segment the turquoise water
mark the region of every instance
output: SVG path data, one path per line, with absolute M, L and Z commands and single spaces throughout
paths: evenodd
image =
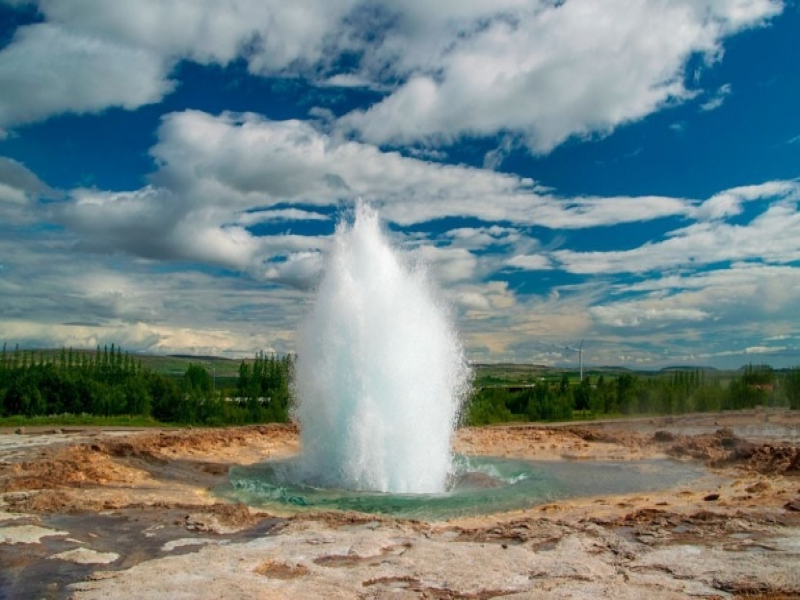
M 298 512 L 312 510 L 349 510 L 425 520 L 434 520 L 494 513 L 530 507 L 561 499 L 602 495 L 650 492 L 689 483 L 709 473 L 699 466 L 670 460 L 613 461 L 535 461 L 490 457 L 473 457 L 455 456 L 456 475 L 450 479 L 447 492 L 428 494 L 399 494 L 355 491 L 325 488 L 293 481 L 292 475 L 297 459 L 268 462 L 245 467 L 234 467 L 230 472 L 229 485 L 218 491 L 219 495 L 256 507 L 284 512 Z

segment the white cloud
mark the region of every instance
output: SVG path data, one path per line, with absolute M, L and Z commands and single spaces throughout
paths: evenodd
M 787 350 L 788 348 L 784 346 L 751 346 L 744 349 L 744 354 L 768 354 L 774 352 L 778 352 Z
M 693 211 L 691 202 L 685 199 L 656 196 L 642 196 L 640 197 L 579 197 L 567 199 L 561 202 L 548 202 L 537 208 L 536 223 L 556 229 L 578 229 L 630 222 L 645 221 L 672 216 L 685 216 Z
M 357 3 L 352 0 L 310 0 L 288 3 L 277 0 L 142 0 L 130 3 L 108 2 L 101 0 L 41 0 L 39 4 L 48 21 L 57 23 L 82 35 L 116 39 L 130 45 L 147 49 L 168 59 L 188 59 L 204 64 L 226 64 L 239 57 L 247 58 L 251 72 L 278 72 L 298 63 L 307 67 L 325 59 L 325 50 L 341 25 L 340 21 Z
M 640 349 L 638 353 L 645 356 L 652 353 L 646 349 L 663 347 L 668 354 L 662 357 L 650 356 L 654 364 L 683 363 L 713 364 L 736 368 L 747 360 L 747 353 L 776 352 L 781 349 L 773 342 L 783 340 L 782 346 L 788 349 L 792 346 L 785 341 L 798 337 L 796 299 L 800 293 L 800 267 L 740 263 L 727 268 L 661 277 L 633 284 L 617 284 L 615 292 L 588 307 L 594 325 L 585 336 L 612 342 L 613 347 L 627 346 Z M 784 358 L 770 357 L 773 364 L 787 364 L 789 354 Z
M 409 253 L 410 257 L 417 260 L 426 266 L 433 274 L 437 281 L 449 284 L 458 281 L 470 280 L 475 276 L 478 265 L 478 258 L 467 249 L 450 247 L 442 248 L 428 245 L 424 245 L 416 248 Z
M 45 237 L 27 238 L 25 243 L 11 235 L 0 240 L 0 254 L 3 258 L 3 276 L 0 280 L 4 308 L 0 312 L 0 344 L 5 340 L 26 347 L 67 346 L 93 348 L 96 344 L 117 343 L 127 350 L 142 350 L 158 352 L 187 352 L 233 355 L 250 355 L 258 349 L 289 352 L 294 330 L 305 311 L 306 293 L 245 278 L 217 276 L 188 269 L 154 269 L 151 262 L 123 256 L 89 255 L 70 251 L 70 240 L 54 232 Z
M 269 263 L 264 267 L 263 278 L 272 282 L 278 283 L 302 290 L 309 290 L 315 287 L 323 268 L 323 258 L 321 252 L 308 252 L 300 251 L 288 255 L 283 261 Z
M 120 251 L 150 259 L 165 260 L 179 260 L 218 265 L 258 275 L 263 272 L 265 261 L 287 253 L 316 251 L 324 247 L 325 241 L 316 237 L 285 234 L 266 237 L 256 237 L 240 224 L 226 224 L 243 219 L 247 221 L 253 213 L 240 213 L 209 204 L 194 206 L 192 197 L 175 194 L 163 188 L 147 187 L 137 191 L 113 193 L 88 190 L 75 190 L 72 202 L 60 206 L 57 210 L 59 220 L 80 236 L 79 248 L 94 252 L 109 252 Z M 271 215 L 279 222 L 285 220 L 285 214 Z M 259 219 L 262 223 L 268 215 L 261 214 Z
M 423 250 L 434 263 L 448 264 L 443 277 L 452 281 L 506 267 L 530 270 L 561 268 L 577 274 L 639 272 L 724 261 L 756 259 L 787 263 L 800 257 L 796 203 L 800 190 L 798 182 L 778 181 L 729 189 L 700 204 L 686 199 L 660 197 L 560 198 L 525 178 L 467 167 L 428 163 L 358 142 L 337 140 L 300 121 L 272 122 L 251 114 L 213 116 L 193 110 L 166 116 L 152 152 L 159 165 L 150 186 L 131 192 L 74 191 L 72 201 L 58 208 L 59 220 L 80 236 L 82 248 L 97 251 L 122 251 L 147 258 L 211 263 L 309 287 L 317 260 L 309 257 L 325 247 L 326 239 L 293 235 L 257 237 L 246 228 L 253 225 L 328 218 L 319 212 L 290 205 L 335 207 L 362 198 L 374 204 L 386 220 L 406 226 L 452 216 L 473 217 L 489 222 L 513 223 L 515 227 L 492 226 L 456 229 L 443 235 L 445 247 Z M 649 220 L 669 216 L 703 219 L 671 232 L 665 240 L 624 251 L 601 252 L 545 251 L 517 228 L 535 224 L 556 229 L 576 229 Z M 768 200 L 768 209 L 747 225 L 726 224 L 724 217 L 739 213 L 743 201 Z M 493 255 L 476 259 L 473 253 L 492 247 Z M 308 277 L 302 285 L 297 277 L 303 273 Z M 279 264 L 298 252 L 296 259 Z
M 244 226 L 251 226 L 256 224 L 269 222 L 274 223 L 305 221 L 325 221 L 330 220 L 329 216 L 316 212 L 292 208 L 290 209 L 264 210 L 254 210 L 239 214 L 236 218 L 236 224 Z
M 65 112 L 92 113 L 113 106 L 129 109 L 159 101 L 176 86 L 168 77 L 175 65 L 185 59 L 200 63 L 225 65 L 240 57 L 245 59 L 251 72 L 257 74 L 312 72 L 337 54 L 325 51 L 339 34 L 340 21 L 356 3 L 351 0 L 307 1 L 301 4 L 258 0 L 189 1 L 185 0 L 146 0 L 138 2 L 107 2 L 103 0 L 41 0 L 37 3 L 47 22 L 20 27 L 11 43 L 0 52 L 0 86 L 4 91 L 0 103 L 0 130 Z
M 110 106 L 118 106 L 129 109 L 158 101 L 173 89 L 174 84 L 167 79 L 168 68 L 159 56 L 145 49 L 102 38 L 81 36 L 61 27 L 48 24 L 38 24 L 24 27 L 18 30 L 11 44 L 0 51 L 0 87 L 3 91 L 0 101 L 0 129 L 23 123 L 27 123 L 65 112 L 83 113 L 100 111 Z
M 681 135 L 685 134 L 687 128 L 687 124 L 684 120 L 679 122 L 676 122 L 669 125 L 669 128 L 677 135 Z
M 252 114 L 212 116 L 195 110 L 167 115 L 159 131 L 159 142 L 150 150 L 159 166 L 147 187 L 124 193 L 82 189 L 72 191 L 72 200 L 55 208 L 57 219 L 80 237 L 79 247 L 96 252 L 120 251 L 151 259 L 209 263 L 290 282 L 319 263 L 305 255 L 281 265 L 272 260 L 322 250 L 327 242 L 322 238 L 291 235 L 257 237 L 246 228 L 258 224 L 278 224 L 296 220 L 321 220 L 329 218 L 318 212 L 290 205 L 335 207 L 362 198 L 380 208 L 383 218 L 406 226 L 445 217 L 468 216 L 491 222 L 501 221 L 561 228 L 575 228 L 645 220 L 692 211 L 692 203 L 681 199 L 653 197 L 631 198 L 559 198 L 542 191 L 529 179 L 467 167 L 428 163 L 358 142 L 337 140 L 300 121 L 269 121 Z M 530 253 L 537 243 L 513 229 L 496 226 L 456 230 L 445 236 L 451 248 L 425 250 L 440 263 L 446 256 L 449 266 L 446 277 L 466 277 L 469 270 L 478 268 L 471 252 L 488 246 L 513 247 L 518 255 Z
M 796 182 L 771 182 L 765 185 L 736 188 L 712 197 L 709 206 L 701 205 L 699 211 L 702 216 L 719 217 L 739 212 L 733 208 L 740 202 L 773 196 L 773 203 L 763 212 L 746 225 L 736 225 L 717 220 L 694 223 L 670 233 L 665 241 L 648 243 L 632 250 L 598 252 L 578 252 L 570 250 L 557 250 L 551 255 L 563 268 L 572 273 L 592 274 L 605 273 L 637 273 L 729 261 L 759 260 L 784 264 L 800 260 L 800 214 L 797 207 L 797 199 L 800 194 L 800 185 Z
M 760 25 L 783 9 L 780 2 L 738 0 L 701 2 L 647 2 L 573 0 L 561 3 L 536 2 L 520 6 L 498 6 L 479 14 L 471 12 L 455 15 L 415 4 L 396 10 L 401 24 L 372 52 L 372 62 L 405 80 L 391 95 L 369 109 L 356 111 L 343 118 L 340 125 L 375 143 L 403 144 L 422 140 L 432 144 L 447 143 L 464 135 L 488 136 L 504 130 L 514 132 L 535 152 L 547 152 L 571 136 L 604 135 L 621 124 L 641 118 L 669 104 L 690 98 L 696 93 L 684 86 L 684 71 L 688 58 L 694 53 L 705 53 L 711 60 L 720 58 L 724 37 L 747 27 Z
M 0 227 L 33 222 L 36 220 L 35 209 L 35 203 L 39 198 L 44 197 L 56 198 L 60 194 L 44 183 L 33 173 L 22 164 L 15 160 L 0 156 Z
M 654 323 L 660 326 L 672 325 L 674 321 L 700 321 L 709 318 L 709 314 L 702 310 L 694 308 L 673 308 L 661 306 L 643 306 L 637 302 L 619 303 L 613 305 L 592 307 L 589 312 L 595 320 L 603 325 L 618 327 L 639 327 L 646 323 Z
M 519 244 L 523 239 L 523 237 L 516 228 L 508 228 L 495 225 L 489 227 L 469 228 L 461 228 L 455 229 L 445 232 L 444 237 L 449 238 L 451 245 L 474 250 L 497 246 L 505 246 Z
M 564 197 L 528 178 L 463 166 L 431 163 L 448 155 L 426 144 L 446 143 L 466 135 L 499 136 L 498 147 L 485 157 L 488 168 L 522 145 L 544 153 L 571 136 L 592 137 L 691 97 L 703 98 L 707 109 L 730 93 L 729 85 L 709 93 L 688 86 L 684 71 L 693 53 L 703 53 L 708 63 L 722 59 L 726 36 L 764 23 L 783 8 L 777 0 L 634 1 L 466 0 L 388 2 L 255 0 L 106 2 L 101 0 L 43 0 L 38 4 L 47 22 L 23 27 L 0 53 L 0 130 L 68 111 L 87 114 L 115 106 L 131 109 L 160 100 L 177 85 L 169 79 L 180 60 L 223 65 L 242 59 L 253 74 L 306 77 L 313 85 L 364 86 L 385 93 L 383 102 L 338 122 L 330 109 L 310 109 L 320 123 L 269 120 L 254 114 L 184 112 L 165 115 L 151 154 L 158 164 L 147 185 L 135 191 L 74 189 L 65 202 L 45 203 L 40 199 L 59 196 L 21 164 L 0 157 L 0 222 L 11 235 L 0 241 L 1 336 L 32 345 L 92 345 L 108 340 L 147 350 L 250 354 L 254 348 L 292 350 L 292 335 L 320 271 L 328 236 L 291 234 L 308 220 L 332 229 L 333 211 L 362 197 L 376 206 L 387 221 L 416 230 L 405 233 L 409 259 L 427 263 L 456 310 L 471 355 L 524 360 L 542 353 L 531 340 L 592 338 L 596 361 L 624 355 L 632 362 L 658 362 L 652 352 L 630 350 L 666 340 L 683 347 L 701 342 L 709 327 L 734 323 L 743 353 L 774 347 L 768 341 L 796 334 L 796 298 L 800 295 L 798 181 L 776 181 L 726 190 L 704 201 L 669 197 Z M 530 227 L 576 230 L 676 216 L 685 222 L 662 240 L 622 252 L 575 252 L 564 243 L 542 247 Z M 537 270 L 545 282 L 558 270 L 605 275 L 574 286 L 552 285 L 538 296 L 500 280 L 514 269 Z M 16 226 L 51 218 L 67 230 L 14 237 Z M 428 221 L 462 216 L 484 223 L 434 234 Z M 624 284 L 613 274 L 669 272 L 657 279 Z M 746 224 L 729 220 L 756 201 L 759 215 Z M 705 264 L 742 260 L 729 268 L 703 273 Z M 374 144 L 383 142 L 415 144 L 393 153 Z M 352 71 L 335 70 L 344 51 Z M 248 273 L 235 278 L 208 265 Z M 276 235 L 255 236 L 258 229 L 282 232 Z
M 286 234 L 255 236 L 248 228 L 258 224 L 288 227 L 293 220 L 329 220 L 328 216 L 307 207 L 336 207 L 362 198 L 376 206 L 386 220 L 407 226 L 447 217 L 460 216 L 525 225 L 537 224 L 555 228 L 581 228 L 688 214 L 695 208 L 688 200 L 657 197 L 625 198 L 558 198 L 529 179 L 469 167 L 428 163 L 393 152 L 382 152 L 372 145 L 333 138 L 300 121 L 268 121 L 254 114 L 214 116 L 196 111 L 167 114 L 158 133 L 159 142 L 150 150 L 158 165 L 149 185 L 138 190 L 122 192 L 80 189 L 72 191 L 70 200 L 54 208 L 55 218 L 79 237 L 78 248 L 93 252 L 123 252 L 149 259 L 218 265 L 303 289 L 314 285 L 321 261 L 314 255 L 326 247 L 326 237 Z M 487 274 L 501 267 L 508 249 L 517 257 L 509 264 L 518 268 L 548 268 L 547 258 L 521 258 L 537 252 L 538 243 L 514 227 L 491 226 L 456 229 L 443 235 L 435 247 L 422 241 L 418 256 L 431 262 L 441 280 L 454 281 Z M 474 253 L 490 248 L 493 252 L 478 259 Z
M 719 87 L 712 97 L 701 105 L 700 108 L 702 111 L 707 112 L 715 110 L 722 106 L 727 97 L 732 93 L 732 89 L 730 84 L 725 84 Z
M 507 260 L 506 264 L 510 267 L 518 269 L 530 271 L 543 270 L 549 270 L 553 268 L 552 262 L 546 256 L 540 255 L 516 255 Z
M 742 210 L 742 203 L 784 197 L 790 200 L 795 199 L 800 199 L 800 185 L 795 181 L 770 181 L 762 184 L 736 187 L 716 194 L 701 204 L 691 215 L 699 220 L 708 220 L 719 219 L 740 214 Z
M 20 28 L 11 44 L 0 52 L 0 83 L 7 92 L 0 101 L 0 129 L 66 112 L 96 112 L 112 105 L 130 109 L 160 100 L 175 87 L 168 75 L 181 59 L 222 66 L 243 58 L 252 74 L 302 76 L 321 85 L 364 86 L 391 91 L 380 103 L 342 118 L 340 126 L 374 143 L 447 143 L 464 135 L 505 136 L 500 148 L 487 156 L 487 164 L 496 165 L 508 148 L 522 143 L 537 152 L 546 152 L 572 136 L 605 135 L 617 127 L 697 94 L 683 83 L 688 57 L 701 52 L 711 61 L 720 59 L 725 38 L 743 29 L 761 25 L 783 9 L 780 0 L 681 0 L 665 4 L 657 0 L 605 0 L 466 2 L 319 0 L 286 3 L 279 0 L 147 0 L 140 2 L 108 2 L 101 0 L 38 0 L 45 22 Z M 338 66 L 345 54 L 353 68 L 343 72 Z
M 475 217 L 488 221 L 507 221 L 559 228 L 574 228 L 644 220 L 687 213 L 693 208 L 687 200 L 659 197 L 621 198 L 560 198 L 548 194 L 530 179 L 461 166 L 428 163 L 393 152 L 382 152 L 372 145 L 338 139 L 327 135 L 300 121 L 269 121 L 252 114 L 241 115 L 225 114 L 218 117 L 195 111 L 167 115 L 159 133 L 159 143 L 150 151 L 162 167 L 152 178 L 153 183 L 192 196 L 195 203 L 218 203 L 224 200 L 227 206 L 240 207 L 278 203 L 301 203 L 310 205 L 335 206 L 342 200 L 353 201 L 359 196 L 381 208 L 383 217 L 398 224 L 409 225 L 454 215 Z

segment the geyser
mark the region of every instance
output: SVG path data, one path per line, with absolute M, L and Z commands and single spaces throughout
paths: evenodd
M 293 417 L 300 423 L 302 455 L 285 476 L 313 486 L 407 494 L 444 492 L 452 469 L 451 440 L 470 375 L 463 352 L 445 304 L 436 296 L 424 266 L 412 264 L 391 246 L 382 232 L 377 213 L 368 205 L 358 202 L 353 223 L 339 222 L 315 302 L 299 332 Z

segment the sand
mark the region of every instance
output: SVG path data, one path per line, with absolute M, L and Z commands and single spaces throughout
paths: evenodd
M 527 424 L 461 429 L 454 444 L 460 453 L 558 461 L 627 460 L 668 457 L 707 466 L 710 477 L 660 492 L 583 498 L 554 502 L 512 512 L 429 523 L 354 513 L 308 513 L 292 516 L 276 515 L 221 501 L 211 490 L 225 480 L 230 467 L 298 453 L 298 433 L 292 425 L 159 431 L 85 429 L 0 431 L 0 598 L 411 598 L 573 598 L 800 597 L 800 414 L 777 409 L 657 419 L 638 419 L 543 426 Z

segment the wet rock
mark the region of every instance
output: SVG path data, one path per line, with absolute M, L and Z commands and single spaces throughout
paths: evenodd
M 667 442 L 675 440 L 675 435 L 667 431 L 663 430 L 658 430 L 660 431 L 656 431 L 653 437 L 654 441 L 659 442 Z
M 703 500 L 706 501 L 715 501 L 719 499 L 721 494 L 717 493 L 712 493 L 705 496 L 704 496 Z
M 800 496 L 788 502 L 784 506 L 784 508 L 789 511 L 800 512 Z
M 457 478 L 456 486 L 465 487 L 477 489 L 487 489 L 503 487 L 504 483 L 496 478 L 484 473 L 476 472 L 469 472 L 461 474 Z

